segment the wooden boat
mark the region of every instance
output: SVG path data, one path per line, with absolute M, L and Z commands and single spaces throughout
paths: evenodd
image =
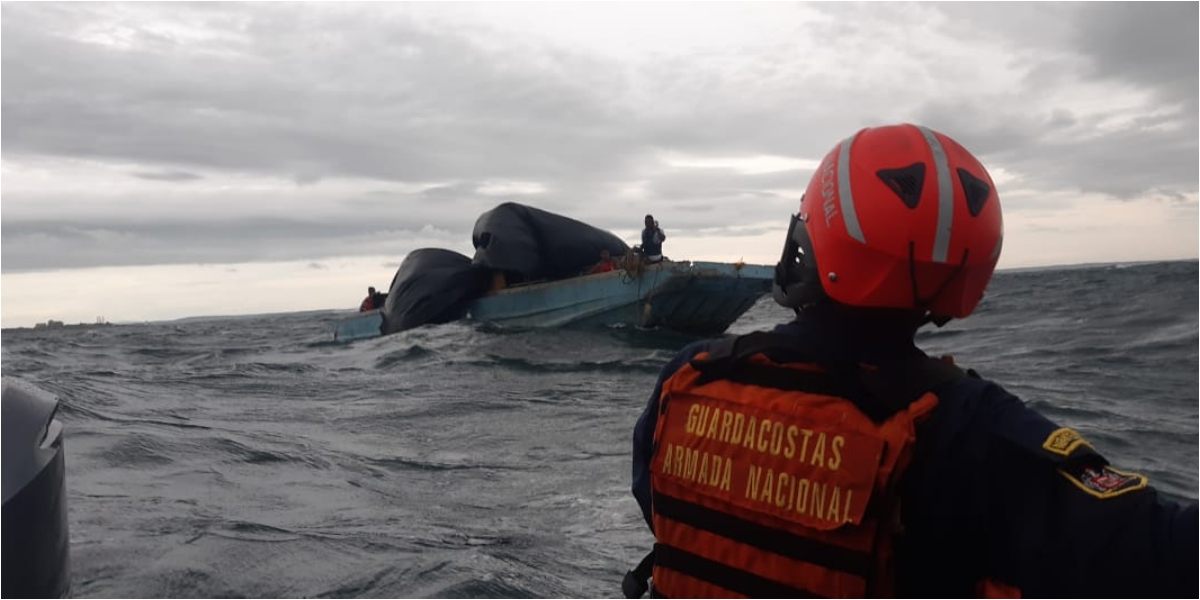
M 470 304 L 467 318 L 504 327 L 535 328 L 607 326 L 659 327 L 692 334 L 709 335 L 721 333 L 771 290 L 773 267 L 735 263 L 664 261 L 659 263 L 559 280 L 519 284 L 483 295 Z M 376 310 L 342 318 L 334 323 L 334 338 L 342 341 L 377 336 L 383 329 L 383 316 Z

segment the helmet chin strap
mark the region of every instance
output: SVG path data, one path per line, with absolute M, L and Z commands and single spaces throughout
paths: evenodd
M 920 294 L 916 274 L 915 251 L 915 242 L 909 241 L 909 269 L 914 305 L 918 307 L 926 307 L 932 303 L 962 271 L 966 265 L 969 255 L 969 249 L 964 248 L 961 260 L 941 284 L 931 295 L 923 298 Z M 951 317 L 938 315 L 928 312 L 922 325 L 932 323 L 940 328 L 950 321 Z

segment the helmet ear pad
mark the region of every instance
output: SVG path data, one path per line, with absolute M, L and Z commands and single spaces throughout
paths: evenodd
M 807 216 L 799 217 L 792 215 L 781 258 L 775 267 L 772 291 L 774 300 L 784 307 L 798 309 L 816 302 L 825 296 L 817 269 L 812 242 L 807 230 Z

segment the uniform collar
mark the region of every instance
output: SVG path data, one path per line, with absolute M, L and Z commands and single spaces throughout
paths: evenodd
M 914 344 L 915 327 L 897 320 L 894 316 L 856 310 L 829 302 L 825 302 L 801 311 L 795 321 L 775 327 L 775 332 L 795 336 L 816 355 L 829 360 L 849 360 L 868 363 L 881 363 L 923 353 Z

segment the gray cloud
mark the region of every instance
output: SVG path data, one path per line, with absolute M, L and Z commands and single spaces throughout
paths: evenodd
M 185 182 L 203 179 L 203 176 L 188 172 L 171 170 L 172 171 L 146 172 L 135 172 L 132 176 L 142 179 L 154 181 Z
M 554 210 L 598 227 L 626 233 L 627 241 L 634 244 L 644 214 L 652 211 L 673 234 L 691 234 L 735 223 L 748 225 L 746 209 L 750 200 L 755 208 L 782 222 L 795 210 L 799 197 L 783 197 L 760 189 L 800 185 L 801 176 L 797 171 L 746 175 L 723 169 L 688 169 L 658 179 L 647 188 L 647 201 L 608 201 L 614 192 L 604 185 L 575 187 L 569 197 L 553 190 L 540 194 L 481 194 L 484 182 L 467 182 L 410 192 L 375 190 L 327 203 L 327 214 L 313 217 L 300 206 L 288 216 L 246 216 L 205 208 L 216 204 L 253 206 L 273 201 L 269 194 L 244 196 L 232 201 L 217 195 L 198 201 L 200 207 L 186 214 L 169 206 L 159 207 L 152 196 L 130 198 L 133 205 L 143 206 L 135 220 L 118 211 L 73 217 L 4 219 L 0 224 L 4 272 L 119 265 L 210 263 L 281 260 L 306 260 L 371 253 L 401 257 L 425 239 L 462 252 L 471 249 L 471 232 L 479 215 L 505 201 L 517 201 Z M 70 202 L 66 197 L 40 197 L 26 202 L 55 205 Z
M 1134 118 L 1129 126 L 1109 130 L 1095 117 L 1078 117 L 1059 109 L 1038 115 L 1000 103 L 970 101 L 950 102 L 930 102 L 918 112 L 922 121 L 937 129 L 953 133 L 956 139 L 990 166 L 1003 166 L 1008 169 L 1032 175 L 1034 185 L 1104 194 L 1123 199 L 1132 199 L 1156 190 L 1174 193 L 1195 192 L 1198 177 L 1197 162 L 1200 158 L 1195 133 L 1195 119 L 1147 115 Z
M 15 227 L 4 222 L 2 245 L 5 272 L 99 266 L 203 263 L 214 264 L 360 255 L 366 253 L 402 256 L 413 248 L 413 240 L 420 238 L 420 229 L 389 229 L 352 221 L 338 222 L 275 218 L 242 219 L 223 222 L 158 221 L 148 224 L 120 221 L 75 223 L 60 221 L 26 221 Z M 458 232 L 469 247 L 469 230 Z
M 517 56 L 487 56 L 463 37 L 430 34 L 403 20 L 374 20 L 328 15 L 321 21 L 321 46 L 313 42 L 311 13 L 300 6 L 238 5 L 251 37 L 240 44 L 247 56 L 197 53 L 141 30 L 137 38 L 154 37 L 155 43 L 130 49 L 98 46 L 46 32 L 48 15 L 34 7 L 4 5 L 3 52 L 5 155 L 52 154 L 269 172 L 309 183 L 331 175 L 354 175 L 382 179 L 556 175 L 578 177 L 597 172 L 621 155 L 610 145 L 618 128 L 605 127 L 609 112 L 589 90 L 607 87 L 603 72 L 584 59 L 548 51 L 544 58 L 556 68 L 550 73 L 518 67 Z M 523 140 L 521 152 L 505 145 L 512 139 Z M 515 68 L 497 69 L 491 65 L 507 63 Z
M 1101 2 L 1097 3 L 1080 3 L 1078 28 L 1072 39 L 1073 45 L 1088 57 L 1091 68 L 1088 75 L 1101 79 L 1115 79 L 1148 86 L 1161 92 L 1164 100 L 1185 103 L 1185 113 L 1196 117 L 1198 88 L 1200 84 L 1200 4 L 1193 2 Z
M 505 200 L 526 202 L 612 230 L 637 231 L 641 215 L 652 212 L 677 235 L 775 221 L 782 230 L 810 173 L 802 170 L 749 174 L 727 168 L 684 168 L 661 163 L 663 150 L 704 158 L 769 155 L 816 160 L 857 127 L 910 119 L 950 133 L 989 164 L 1020 172 L 1030 187 L 1092 191 L 1128 198 L 1152 192 L 1165 198 L 1196 192 L 1196 5 L 992 4 L 817 4 L 828 19 L 794 25 L 745 53 L 711 46 L 687 53 L 654 53 L 624 61 L 576 48 L 423 18 L 437 7 L 419 4 L 7 3 L 0 5 L 3 153 L 5 165 L 85 161 L 149 186 L 115 199 L 78 190 L 6 189 L 3 229 L 4 272 L 82 266 L 272 260 L 309 260 L 374 252 L 401 256 L 420 232 L 467 247 L 476 216 Z M 1113 128 L 1098 114 L 1035 101 L 1083 82 L 1122 82 L 1153 95 L 1163 108 L 1124 106 L 1129 122 Z M 978 91 L 969 84 L 989 79 L 984 62 L 948 59 L 921 42 L 934 33 L 1012 49 L 1007 64 L 1025 75 L 1004 92 Z M 284 191 L 212 191 L 239 178 L 291 182 Z M 358 191 L 333 192 L 347 179 L 364 182 Z M 528 182 L 508 192 L 495 191 L 504 182 Z M 261 206 L 283 207 L 266 218 Z
M 1196 191 L 1200 153 L 1197 142 L 1198 48 L 1197 4 L 1193 3 L 1116 3 L 1018 4 L 985 5 L 976 8 L 974 4 L 938 5 L 949 14 L 986 32 L 998 32 L 1028 45 L 1017 60 L 1030 69 L 1020 87 L 1000 96 L 966 94 L 953 100 L 934 99 L 916 110 L 917 120 L 950 133 L 986 162 L 1029 174 L 1034 185 L 1104 194 L 1127 200 L 1149 194 L 1177 195 Z M 1113 124 L 1114 113 L 1083 115 L 1067 106 L 1032 107 L 1026 100 L 1065 89 L 1085 81 L 1122 82 L 1127 88 L 1147 91 L 1160 105 L 1156 107 L 1114 106 L 1126 122 Z M 1046 19 L 1053 14 L 1066 20 Z

